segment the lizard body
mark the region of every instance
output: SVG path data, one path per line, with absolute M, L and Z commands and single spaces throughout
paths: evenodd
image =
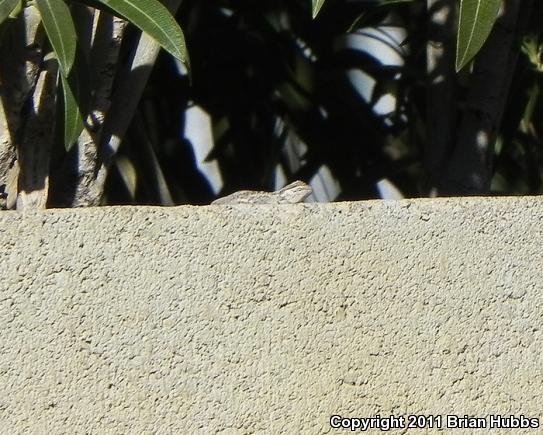
M 210 204 L 214 205 L 247 204 L 294 204 L 303 202 L 312 192 L 311 187 L 302 181 L 295 181 L 277 191 L 273 192 L 247 191 L 239 191 L 227 196 L 217 199 Z

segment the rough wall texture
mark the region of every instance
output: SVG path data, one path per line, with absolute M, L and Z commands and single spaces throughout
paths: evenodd
M 446 415 L 480 417 L 476 422 L 490 424 L 490 415 L 517 416 L 500 424 L 528 419 L 533 426 L 543 417 L 542 330 L 543 202 L 539 199 L 475 199 L 345 203 L 324 205 L 149 208 L 109 208 L 51 211 L 21 215 L 13 212 L 0 213 L 0 432 L 4 434 L 95 434 L 154 433 L 161 434 L 344 433 L 350 430 L 330 427 L 330 416 L 359 417 L 423 415 L 437 418 L 422 420 L 426 429 L 414 433 L 434 433 L 436 424 L 446 428 Z M 368 420 L 334 420 L 346 424 L 366 424 Z M 488 428 L 484 433 L 511 433 Z M 391 433 L 411 433 L 410 428 Z

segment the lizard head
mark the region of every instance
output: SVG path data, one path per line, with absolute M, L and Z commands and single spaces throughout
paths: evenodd
M 298 180 L 291 183 L 279 190 L 280 196 L 288 203 L 299 203 L 304 201 L 312 192 L 312 190 L 310 186 L 303 182 Z

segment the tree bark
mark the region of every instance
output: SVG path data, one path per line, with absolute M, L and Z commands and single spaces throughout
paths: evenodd
M 426 93 L 426 123 L 427 133 L 423 158 L 426 177 L 425 190 L 424 195 L 434 196 L 442 173 L 450 156 L 455 138 L 454 134 L 456 123 L 456 74 L 454 68 L 454 63 L 456 24 L 458 10 L 456 0 L 427 0 L 428 12 L 427 73 L 428 79 Z
M 87 128 L 82 134 L 72 154 L 74 158 L 68 161 L 57 184 L 59 190 L 55 197 L 54 205 L 78 207 L 96 206 L 100 204 L 110 166 L 117 152 L 132 119 L 160 49 L 159 45 L 146 34 L 142 34 L 131 61 L 117 77 L 118 87 L 110 94 L 113 77 L 108 72 L 101 82 L 97 84 L 98 96 L 89 124 L 92 125 L 92 135 Z M 118 55 L 118 47 L 107 54 L 108 61 L 105 66 L 115 66 Z M 179 7 L 182 0 L 170 0 L 165 4 L 173 15 Z M 115 39 L 117 40 L 122 33 L 119 22 L 115 22 Z M 95 60 L 101 59 L 105 56 L 100 55 Z
M 13 209 L 16 205 L 18 191 L 17 186 L 17 181 L 19 174 L 19 165 L 17 161 L 16 146 L 18 140 L 21 136 L 21 130 L 25 116 L 23 108 L 37 82 L 42 58 L 42 51 L 43 35 L 38 31 L 41 20 L 37 10 L 33 7 L 26 7 L 16 20 L 3 23 L 5 31 L 0 48 L 0 98 L 0 186 L 3 190 L 3 208 Z M 26 45 L 20 42 L 26 40 Z

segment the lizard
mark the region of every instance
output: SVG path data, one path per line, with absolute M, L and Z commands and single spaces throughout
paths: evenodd
M 215 200 L 210 204 L 215 205 L 248 204 L 291 204 L 302 203 L 312 192 L 311 187 L 302 181 L 295 181 L 278 190 L 273 192 L 251 191 L 239 191 L 227 196 Z

